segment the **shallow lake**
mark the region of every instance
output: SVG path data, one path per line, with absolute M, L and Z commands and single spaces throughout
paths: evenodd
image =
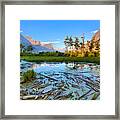
M 96 99 L 99 100 L 100 98 L 100 65 L 98 65 L 94 63 L 85 63 L 79 62 L 69 63 L 49 62 L 43 62 L 39 63 L 23 61 L 23 59 L 20 63 L 21 76 L 24 72 L 25 72 L 32 69 L 37 73 L 37 79 L 29 83 L 24 84 L 20 84 L 20 91 L 21 99 L 26 99 L 28 98 L 24 96 L 33 96 L 29 98 L 31 99 L 43 100 L 92 100 L 90 99 L 94 100 Z

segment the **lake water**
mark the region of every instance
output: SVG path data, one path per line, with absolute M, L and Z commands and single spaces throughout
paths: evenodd
M 45 100 L 88 100 L 95 99 L 99 100 L 100 98 L 100 65 L 99 65 L 92 63 L 84 63 L 80 62 L 70 63 L 48 62 L 43 62 L 39 63 L 22 61 L 20 63 L 21 70 L 21 74 L 27 71 L 33 69 L 37 74 L 37 79 L 29 83 L 24 84 L 20 84 L 20 89 L 21 99 L 26 99 L 25 95 L 26 96 L 31 96 L 30 99 Z

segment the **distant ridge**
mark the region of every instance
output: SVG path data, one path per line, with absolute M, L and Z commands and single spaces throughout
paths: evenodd
M 20 43 L 24 45 L 26 47 L 30 45 L 32 44 L 28 41 L 29 40 L 25 38 L 25 35 L 24 37 L 21 33 L 20 36 Z
M 24 36 L 21 34 L 20 35 L 20 44 L 22 44 L 26 47 L 25 48 L 31 45 L 33 49 L 32 52 L 36 53 L 43 52 L 51 52 L 55 51 L 51 45 L 52 44 L 42 44 L 44 45 L 40 44 L 40 41 L 36 42 L 35 40 L 29 40 L 29 38 Z M 31 37 L 31 39 L 32 39 L 32 38 Z M 32 41 L 32 42 L 31 43 L 31 41 Z M 32 44 L 33 43 L 35 44 Z

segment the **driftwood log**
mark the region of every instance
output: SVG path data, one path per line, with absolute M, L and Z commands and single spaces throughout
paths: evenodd
M 48 78 L 55 81 L 59 81 L 57 79 L 49 77 L 49 76 L 44 75 L 40 73 L 38 74 L 44 77 Z
M 91 90 L 90 90 L 84 94 L 77 99 L 79 100 L 87 95 L 87 94 L 91 92 Z
M 21 99 L 24 100 L 30 99 L 34 99 L 38 96 L 36 95 L 29 95 L 25 96 L 21 96 Z

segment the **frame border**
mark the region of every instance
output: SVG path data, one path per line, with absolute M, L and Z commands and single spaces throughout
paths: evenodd
M 0 119 L 118 119 L 120 118 L 119 113 L 120 112 L 119 109 L 119 56 L 120 58 L 119 53 L 119 29 L 120 25 L 119 23 L 120 5 L 120 1 L 118 0 L 111 0 L 107 1 L 105 0 L 97 1 L 77 0 L 79 1 L 67 0 L 63 1 L 51 0 L 43 1 L 2 1 L 1 4 L 1 39 L 0 43 L 1 49 L 0 55 L 1 57 L 0 72 L 1 70 L 0 79 L 1 77 L 0 86 L 1 86 L 0 93 Z M 5 5 L 115 5 L 115 115 L 5 115 Z

